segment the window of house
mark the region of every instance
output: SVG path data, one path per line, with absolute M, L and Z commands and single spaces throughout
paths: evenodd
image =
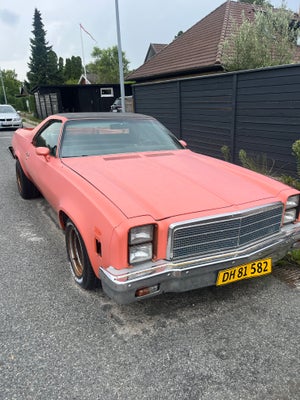
M 113 88 L 101 88 L 100 91 L 101 97 L 114 97 L 114 93 Z

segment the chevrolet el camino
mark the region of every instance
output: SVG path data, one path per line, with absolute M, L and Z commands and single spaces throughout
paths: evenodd
M 294 247 L 299 246 L 300 236 L 299 205 L 299 192 L 274 180 L 229 163 L 192 152 L 155 119 L 143 115 L 124 113 L 69 113 L 50 116 L 34 129 L 20 129 L 14 133 L 10 150 L 16 162 L 16 177 L 19 193 L 25 200 L 42 194 L 56 212 L 61 227 L 65 233 L 66 247 L 72 274 L 78 285 L 85 289 L 93 289 L 100 280 L 105 293 L 118 303 L 125 304 L 167 292 L 181 292 L 213 285 L 222 285 L 271 273 L 273 264 Z

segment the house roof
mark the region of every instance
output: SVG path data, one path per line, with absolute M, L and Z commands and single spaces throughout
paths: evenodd
M 145 58 L 144 63 L 147 61 L 162 50 L 163 48 L 167 46 L 167 44 L 164 44 L 150 43 L 147 53 Z
M 255 7 L 251 4 L 237 2 L 228 0 L 189 29 L 134 71 L 128 75 L 127 79 L 139 81 L 143 80 L 159 78 L 170 76 L 176 76 L 189 73 L 196 73 L 207 70 L 219 69 L 223 69 L 221 63 L 221 45 L 226 38 L 228 38 L 232 30 L 232 22 L 241 23 L 243 14 L 251 20 L 254 16 Z
M 93 73 L 88 73 L 87 72 L 86 77 L 83 73 L 79 79 L 78 84 L 84 85 L 85 84 L 94 84 L 98 82 L 99 80 L 99 78 L 97 74 Z
M 156 53 L 157 53 L 163 49 L 163 48 L 167 46 L 167 44 L 158 44 L 152 43 L 151 45 Z

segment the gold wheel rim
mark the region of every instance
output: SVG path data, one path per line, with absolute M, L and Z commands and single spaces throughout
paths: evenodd
M 80 238 L 79 238 L 77 233 L 73 227 L 69 235 L 69 254 L 72 267 L 73 271 L 77 278 L 81 278 L 83 274 L 84 269 L 83 252 L 81 243 Z

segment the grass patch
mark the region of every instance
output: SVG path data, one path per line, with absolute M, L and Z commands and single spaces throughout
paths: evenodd
M 293 266 L 298 265 L 300 268 L 300 249 L 296 249 L 298 250 L 293 250 L 287 253 L 285 257 L 277 262 L 276 265 L 281 266 L 291 265 Z

